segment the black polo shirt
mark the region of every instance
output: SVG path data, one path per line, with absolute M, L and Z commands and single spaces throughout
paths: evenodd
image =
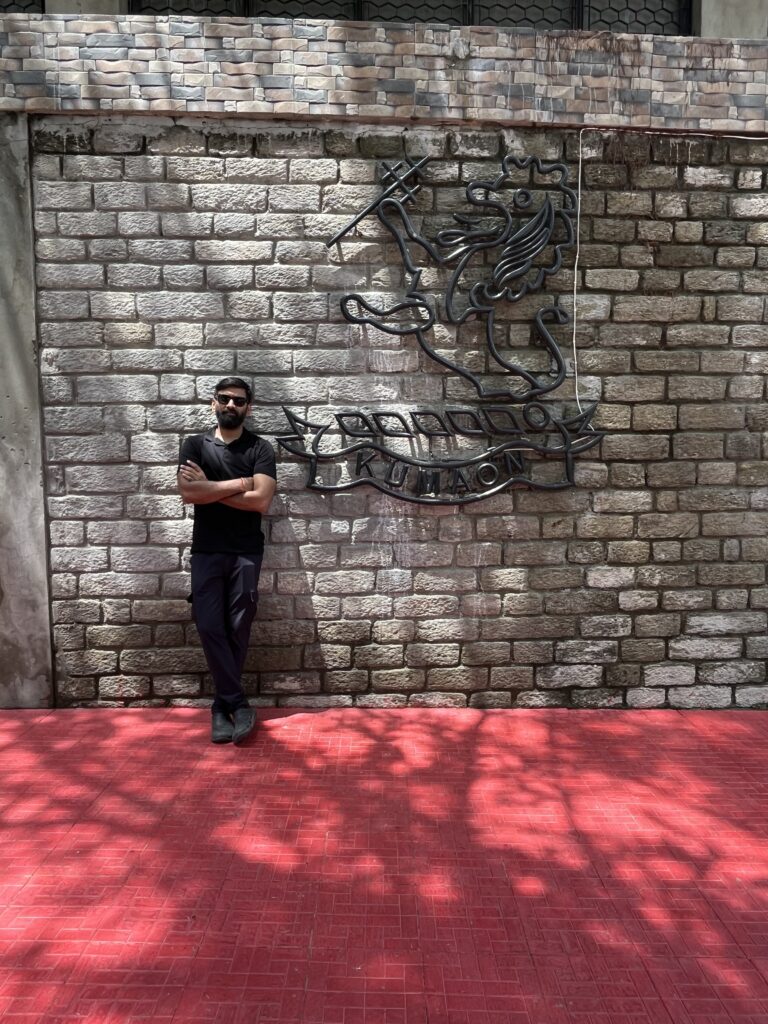
M 182 442 L 179 458 L 179 466 L 190 460 L 200 466 L 209 480 L 220 481 L 261 474 L 276 478 L 275 454 L 270 444 L 245 428 L 239 438 L 229 444 L 215 438 L 215 430 L 189 437 Z M 192 553 L 216 553 L 261 554 L 264 546 L 260 513 L 240 510 L 218 502 L 195 505 L 192 545 Z

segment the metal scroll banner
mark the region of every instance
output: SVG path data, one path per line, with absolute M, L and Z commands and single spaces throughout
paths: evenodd
M 429 238 L 413 208 L 425 183 L 423 170 L 429 158 L 382 165 L 381 194 L 328 242 L 330 248 L 367 216 L 375 215 L 396 244 L 406 283 L 405 294 L 392 300 L 354 292 L 342 296 L 340 306 L 346 321 L 399 338 L 414 337 L 430 364 L 444 369 L 434 382 L 457 377 L 475 391 L 476 402 L 470 407 L 447 402 L 423 407 L 357 408 L 310 415 L 283 407 L 292 432 L 277 438 L 283 448 L 309 463 L 307 486 L 317 491 L 335 493 L 366 484 L 401 500 L 425 504 L 454 505 L 477 501 L 516 485 L 556 490 L 574 484 L 574 457 L 596 445 L 603 435 L 590 426 L 596 405 L 570 407 L 559 391 L 567 377 L 567 364 L 549 327 L 563 327 L 570 318 L 560 305 L 543 305 L 533 314 L 533 346 L 514 344 L 495 317 L 500 303 L 515 303 L 543 288 L 548 278 L 562 268 L 563 252 L 573 244 L 577 201 L 564 164 L 506 156 L 494 180 L 469 182 L 465 190 L 468 212 L 452 213 L 451 224 Z M 474 348 L 458 341 L 460 330 L 474 330 Z

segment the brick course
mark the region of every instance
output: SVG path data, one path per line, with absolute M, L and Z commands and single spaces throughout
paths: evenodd
M 0 110 L 33 113 L 140 113 L 174 116 L 355 119 L 361 122 L 409 122 L 613 126 L 737 132 L 765 132 L 768 94 L 768 43 L 764 40 L 717 40 L 580 32 L 542 32 L 481 27 L 235 18 L 5 14 L 0 21 Z M 690 156 L 686 183 L 699 188 L 719 188 L 738 175 L 741 187 L 760 188 L 740 158 L 727 168 L 707 167 Z M 489 153 L 479 144 L 464 155 L 485 158 Z M 614 177 L 627 171 L 610 168 L 595 172 Z M 222 156 L 237 155 L 239 145 L 234 140 Z M 184 160 L 185 180 L 191 180 L 192 160 Z M 273 156 L 286 155 L 278 138 Z M 297 165 L 293 180 L 298 182 L 305 170 Z M 666 168 L 652 168 L 658 180 Z M 100 164 L 109 176 L 110 160 Z M 616 196 L 616 210 L 626 201 Z

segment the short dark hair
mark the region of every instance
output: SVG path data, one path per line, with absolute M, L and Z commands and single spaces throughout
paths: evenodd
M 221 379 L 215 386 L 214 393 L 218 394 L 219 391 L 228 388 L 238 388 L 245 391 L 248 403 L 250 404 L 252 399 L 252 391 L 250 385 L 241 378 L 232 376 Z

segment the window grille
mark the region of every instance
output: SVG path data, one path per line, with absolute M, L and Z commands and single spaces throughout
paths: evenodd
M 129 0 L 129 13 L 162 16 L 174 15 L 184 17 L 255 17 L 259 15 L 250 9 L 256 5 L 248 0 L 171 0 Z M 283 15 L 288 18 L 292 15 Z
M 489 25 L 549 30 L 574 28 L 601 31 L 682 35 L 691 34 L 691 0 L 529 0 L 525 2 L 486 2 L 482 0 L 338 0 L 169 0 L 129 0 L 129 13 L 164 15 L 305 18 L 340 20 L 436 23 L 458 25 Z M 0 0 L 0 13 L 44 13 L 44 0 Z
M 691 33 L 691 3 L 684 0 L 584 0 L 584 14 L 583 27 L 593 30 L 605 30 L 615 32 L 646 33 L 673 35 L 686 35 Z
M 541 30 L 583 29 L 673 35 L 690 35 L 692 0 L 533 0 L 490 2 L 486 0 L 169 0 L 130 0 L 130 12 L 137 14 L 306 18 L 407 23 L 411 22 L 529 28 Z
M 19 13 L 44 13 L 44 5 L 43 0 L 0 0 L 0 14 Z

